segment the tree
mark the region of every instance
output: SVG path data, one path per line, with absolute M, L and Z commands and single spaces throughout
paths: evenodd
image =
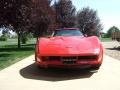
M 61 24 L 62 24 L 62 27 L 73 27 L 75 24 L 75 12 L 76 10 L 74 6 L 73 5 L 71 0 L 58 0 L 58 2 L 55 2 L 54 7 L 54 9 L 56 13 L 56 23 Z
M 51 7 L 50 8 L 50 4 L 51 0 L 33 0 L 32 8 L 31 15 L 31 23 L 32 21 L 31 25 L 32 23 L 31 27 L 32 25 L 31 29 L 33 30 L 31 30 L 35 35 L 37 37 L 44 35 L 44 34 L 47 30 L 49 25 L 53 20 L 54 22 L 54 13 Z
M 12 25 L 14 27 L 14 31 L 18 34 L 18 48 L 20 48 L 20 38 L 22 33 L 29 27 L 28 25 L 30 21 L 29 18 L 30 12 L 31 14 L 31 10 L 30 6 L 31 0 L 1 0 L 0 3 L 0 25 L 9 26 L 7 25 Z
M 120 32 L 120 30 L 115 26 L 114 26 L 110 28 L 107 32 L 105 36 L 105 37 L 110 38 L 113 31 L 114 32 Z
M 23 34 L 27 32 L 34 32 L 37 37 L 43 35 L 43 33 L 47 30 L 49 23 L 50 25 L 50 21 L 52 18 L 52 13 L 53 13 L 51 8 L 50 5 L 51 0 L 1 0 L 0 3 L 0 23 L 1 27 L 3 24 L 4 26 L 11 25 L 14 27 L 14 31 L 17 33 L 18 37 L 18 47 L 19 49 L 21 45 L 20 45 L 22 33 Z
M 77 25 L 83 33 L 83 34 L 87 34 L 89 36 L 94 35 L 99 36 L 100 33 L 103 28 L 101 22 L 100 24 L 100 20 L 98 16 L 97 15 L 97 11 L 93 11 L 95 10 L 89 8 L 89 7 L 85 8 L 84 8 L 78 12 L 77 17 Z

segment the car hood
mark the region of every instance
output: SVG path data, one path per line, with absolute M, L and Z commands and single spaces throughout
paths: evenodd
M 39 48 L 40 54 L 49 55 L 66 55 L 71 54 L 69 55 L 82 54 L 89 54 L 93 53 L 96 48 L 99 48 L 99 44 L 95 41 L 95 37 L 84 37 L 76 36 L 72 36 L 68 37 L 70 36 L 62 37 L 64 36 L 60 36 L 58 37 L 54 37 L 44 40 L 43 38 L 40 42 L 40 44 Z

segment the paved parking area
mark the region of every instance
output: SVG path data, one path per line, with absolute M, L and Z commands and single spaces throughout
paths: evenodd
M 104 56 L 104 61 L 100 69 L 100 70 L 92 72 L 87 71 L 83 70 L 70 70 L 54 69 L 56 70 L 50 69 L 38 69 L 34 64 L 34 55 L 31 56 L 7 68 L 1 71 L 0 72 L 0 90 L 75 90 L 73 89 L 78 90 L 120 90 L 120 61 L 109 57 L 108 56 Z
M 111 41 L 107 42 L 102 42 L 103 45 L 105 49 L 105 54 L 109 56 L 117 59 L 120 60 L 120 42 L 114 41 Z

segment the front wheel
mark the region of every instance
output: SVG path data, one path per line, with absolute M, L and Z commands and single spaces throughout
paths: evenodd
M 98 70 L 100 68 L 101 64 L 97 64 L 99 65 L 94 65 L 90 67 L 90 70 Z

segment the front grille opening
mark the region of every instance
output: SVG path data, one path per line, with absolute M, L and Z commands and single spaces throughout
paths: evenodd
M 71 56 L 69 57 L 60 57 L 63 59 L 73 60 L 77 60 L 77 57 L 76 56 L 72 57 Z
M 51 60 L 56 61 L 71 61 L 84 60 L 94 60 L 98 59 L 98 56 L 93 55 L 91 56 L 43 56 L 40 58 L 44 61 L 48 61 L 50 60 L 53 61 Z
M 63 61 L 63 64 L 75 64 L 77 62 L 75 61 Z
M 44 56 L 43 55 L 42 60 L 46 61 L 47 60 L 60 60 L 60 56 Z
M 49 56 L 49 60 L 60 60 L 60 56 Z
M 98 58 L 98 56 L 78 56 L 78 60 L 94 60 Z
M 61 60 L 63 64 L 75 64 L 77 61 L 77 56 L 70 56 L 68 57 L 61 57 Z

